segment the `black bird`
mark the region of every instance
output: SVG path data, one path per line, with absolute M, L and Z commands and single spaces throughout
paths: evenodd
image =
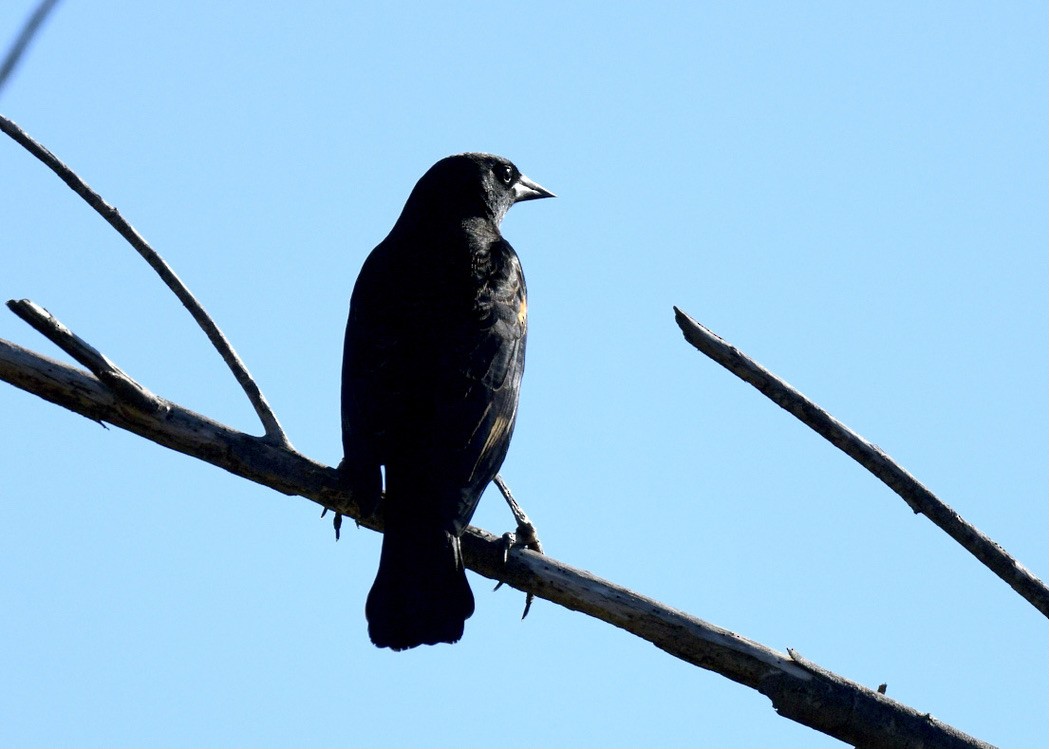
M 381 491 L 385 530 L 378 572 L 365 606 L 372 643 L 399 651 L 423 644 L 458 642 L 474 606 L 458 542 L 482 494 L 503 463 L 514 427 L 525 356 L 527 303 L 525 282 L 519 259 L 498 228 L 506 212 L 515 203 L 554 195 L 522 174 L 507 158 L 468 152 L 440 160 L 417 182 L 391 232 L 367 257 L 353 290 L 345 339 L 342 380 L 343 478 L 366 513 L 379 508 Z

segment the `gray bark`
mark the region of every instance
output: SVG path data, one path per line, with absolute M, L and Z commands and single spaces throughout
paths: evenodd
M 902 498 L 916 514 L 923 514 L 1010 586 L 1044 615 L 1049 616 L 1049 587 L 990 538 L 968 522 L 878 447 L 843 424 L 798 391 L 727 342 L 675 307 L 676 320 L 687 341 L 700 351 L 760 391 L 785 410 L 792 414 L 863 466 Z
M 790 651 L 785 654 L 541 554 L 517 546 L 508 552 L 502 538 L 471 526 L 462 539 L 466 566 L 480 574 L 565 607 L 598 618 L 646 640 L 674 656 L 764 693 L 780 715 L 860 747 L 950 747 L 986 748 L 991 746 L 874 690 L 833 674 Z M 359 521 L 365 527 L 381 531 L 379 518 L 363 518 L 354 500 L 341 488 L 336 470 L 264 438 L 247 435 L 154 395 L 148 403 L 129 404 L 93 375 L 0 339 L 0 379 L 97 422 L 106 422 L 280 492 L 306 498 Z M 104 368 L 110 361 L 103 356 L 96 364 Z

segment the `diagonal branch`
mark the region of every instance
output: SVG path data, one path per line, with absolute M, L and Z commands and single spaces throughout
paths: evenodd
M 480 574 L 623 629 L 650 642 L 666 652 L 689 663 L 715 672 L 767 695 L 780 715 L 866 749 L 937 746 L 949 748 L 990 749 L 989 745 L 964 734 L 934 718 L 811 663 L 792 652 L 784 654 L 552 558 L 515 546 L 507 556 L 504 540 L 471 525 L 462 538 L 466 565 Z M 301 496 L 354 518 L 370 529 L 381 530 L 381 519 L 361 516 L 360 509 L 340 484 L 337 471 L 313 461 L 298 452 L 237 431 L 162 399 L 163 415 L 121 408 L 117 397 L 92 375 L 0 339 L 0 379 L 93 420 L 109 423 L 283 493 Z
M 742 352 L 675 307 L 676 320 L 687 341 L 703 353 L 760 391 L 866 468 L 902 498 L 914 511 L 925 515 L 1022 596 L 1044 615 L 1049 616 L 1049 587 L 996 543 L 964 519 L 879 448 L 843 424 L 784 381 L 751 359 Z
M 0 90 L 2 90 L 20 61 L 34 37 L 56 4 L 58 0 L 43 0 L 26 21 L 22 29 L 10 48 L 0 65 Z
M 133 227 L 121 216 L 116 208 L 109 204 L 68 167 L 43 146 L 33 139 L 12 121 L 0 115 L 0 129 L 46 165 L 126 239 L 156 272 L 187 309 L 218 351 L 249 399 L 264 427 L 266 440 L 290 448 L 290 443 L 276 416 L 244 364 L 222 332 L 185 285 L 168 265 Z
M 71 331 L 47 311 L 29 300 L 8 300 L 7 305 L 13 312 L 78 362 L 87 368 L 100 380 L 123 400 L 139 409 L 158 412 L 162 410 L 158 398 L 131 378 L 96 349 Z

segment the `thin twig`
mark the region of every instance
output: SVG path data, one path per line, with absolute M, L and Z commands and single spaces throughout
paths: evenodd
M 26 21 L 22 29 L 12 45 L 0 66 L 0 90 L 1 92 L 16 67 L 25 53 L 29 45 L 58 0 L 43 0 Z
M 879 448 L 843 424 L 798 391 L 680 310 L 675 307 L 676 320 L 687 341 L 700 351 L 760 391 L 778 405 L 792 414 L 866 468 L 902 498 L 914 511 L 925 515 L 1045 615 L 1049 617 L 1049 587 L 1009 554 L 1003 548 L 964 519 Z
M 762 692 L 782 716 L 865 749 L 931 747 L 989 749 L 989 745 L 882 694 L 830 672 L 789 652 L 785 654 L 551 558 L 516 546 L 505 559 L 503 539 L 471 526 L 462 537 L 465 564 L 477 573 L 606 622 L 649 641 L 671 655 Z M 381 531 L 381 517 L 363 517 L 334 470 L 298 453 L 236 431 L 167 401 L 164 417 L 121 409 L 112 392 L 88 374 L 0 339 L 0 379 L 94 420 L 104 421 L 278 491 L 301 496 L 357 519 L 361 525 Z
M 47 166 L 124 237 L 157 273 L 183 304 L 220 354 L 249 399 L 263 425 L 266 440 L 290 448 L 290 442 L 274 413 L 244 364 L 224 335 L 202 306 L 169 266 L 131 225 L 119 213 L 117 209 L 109 204 L 68 167 L 43 146 L 33 139 L 12 121 L 0 115 L 0 130 L 7 134 Z

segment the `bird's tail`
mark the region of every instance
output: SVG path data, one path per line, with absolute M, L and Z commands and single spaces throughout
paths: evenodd
M 423 644 L 454 643 L 462 637 L 465 621 L 474 612 L 474 599 L 465 574 L 458 537 L 440 528 L 392 527 L 388 526 L 384 534 L 379 569 L 366 603 L 370 639 L 377 646 L 403 650 Z

